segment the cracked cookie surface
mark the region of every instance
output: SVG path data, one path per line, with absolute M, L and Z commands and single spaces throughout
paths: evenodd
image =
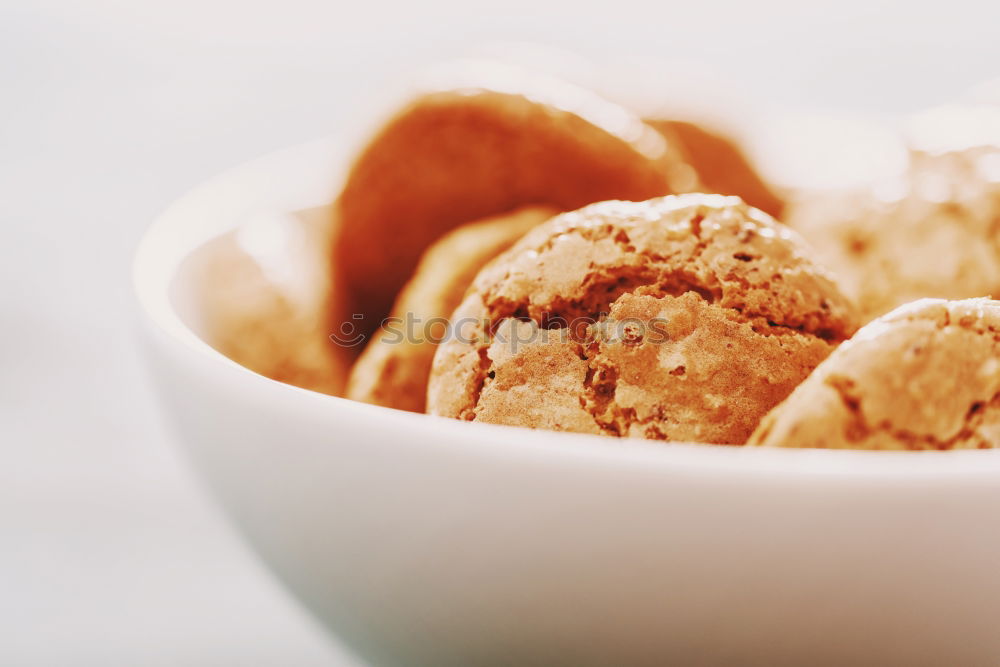
M 398 296 L 390 315 L 393 320 L 383 327 L 369 343 L 351 369 L 345 394 L 349 399 L 415 412 L 424 412 L 427 383 L 436 346 L 433 337 L 442 335 L 431 326 L 437 318 L 447 318 L 461 301 L 466 290 L 483 265 L 513 244 L 528 231 L 557 213 L 555 209 L 544 207 L 525 207 L 516 211 L 464 225 L 450 232 L 434 243 L 424 254 L 413 275 Z
M 563 211 L 606 199 L 637 200 L 694 189 L 693 170 L 683 163 L 677 149 L 632 113 L 580 87 L 526 73 L 498 85 L 487 79 L 480 82 L 473 76 L 454 89 L 432 90 L 409 103 L 376 135 L 355 161 L 338 202 L 342 223 L 332 249 L 353 312 L 364 313 L 371 332 L 388 311 L 397 292 L 411 274 L 423 250 L 444 233 L 461 224 L 528 204 L 551 205 Z
M 453 316 L 457 335 L 439 346 L 428 387 L 428 412 L 462 419 L 548 429 L 711 443 L 743 444 L 764 414 L 789 394 L 857 326 L 853 308 L 794 232 L 733 196 L 680 195 L 639 202 L 604 202 L 556 217 L 533 230 L 482 270 Z
M 764 419 L 748 444 L 762 446 L 910 450 L 988 448 L 1000 445 L 1000 302 L 986 299 L 955 301 L 924 299 L 903 306 L 863 327 L 814 371 L 788 398 Z

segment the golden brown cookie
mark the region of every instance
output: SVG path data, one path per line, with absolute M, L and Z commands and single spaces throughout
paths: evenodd
M 528 231 L 557 213 L 556 209 L 534 206 L 461 226 L 439 239 L 424 253 L 413 276 L 400 293 L 390 315 L 393 319 L 377 332 L 351 370 L 345 394 L 348 398 L 378 405 L 417 412 L 424 412 L 428 377 L 442 326 L 428 327 L 428 323 L 448 317 L 460 303 L 467 288 L 483 265 L 509 247 Z M 407 336 L 407 328 L 414 333 Z
M 668 142 L 679 145 L 687 162 L 693 167 L 706 191 L 727 195 L 737 195 L 747 203 L 775 217 L 781 218 L 785 202 L 770 188 L 753 167 L 749 159 L 734 139 L 695 123 L 685 121 L 664 119 L 646 119 L 647 123 L 662 133 Z
M 694 186 L 688 168 L 684 184 L 671 183 L 672 164 L 679 158 L 659 134 L 625 109 L 569 84 L 526 75 L 523 81 L 505 81 L 505 85 L 492 87 L 490 82 L 427 93 L 406 106 L 374 137 L 355 162 L 338 202 L 343 223 L 332 250 L 354 312 L 363 313 L 370 332 L 388 311 L 400 287 L 411 274 L 427 245 L 455 226 L 527 204 L 547 204 L 564 211 L 605 199 L 641 200 Z
M 1000 446 L 1000 302 L 986 299 L 955 301 L 924 299 L 903 306 L 863 327 L 852 339 L 842 345 L 793 392 L 790 397 L 764 418 L 748 444 L 762 446 L 907 450 L 985 448 Z
M 927 296 L 953 299 L 1000 295 L 1000 144 L 946 146 L 937 140 L 933 150 L 923 150 L 921 142 L 914 143 L 908 171 L 900 177 L 860 191 L 820 194 L 803 194 L 790 206 L 786 220 L 816 248 L 819 258 L 837 274 L 849 295 L 858 303 L 867 321 L 901 304 Z
M 264 216 L 204 245 L 187 260 L 179 275 L 181 280 L 190 281 L 200 300 L 192 316 L 200 335 L 213 347 L 234 361 L 272 379 L 328 394 L 339 394 L 346 379 L 350 355 L 345 348 L 336 345 L 328 338 L 327 317 L 333 308 L 327 289 L 329 283 L 329 260 L 326 252 L 330 210 L 324 207 L 295 213 Z
M 822 269 L 815 264 L 796 233 L 734 197 L 681 194 L 638 203 L 609 201 L 558 216 L 533 230 L 483 269 L 451 319 L 467 323 L 436 352 L 428 392 L 428 412 L 449 417 L 537 428 L 711 443 L 743 443 L 769 409 L 785 398 L 856 326 L 852 307 Z

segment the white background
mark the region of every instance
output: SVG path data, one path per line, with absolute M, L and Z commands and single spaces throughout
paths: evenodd
M 442 54 L 459 54 L 486 39 L 534 40 L 577 50 L 600 59 L 640 55 L 697 60 L 769 102 L 798 109 L 828 108 L 892 114 L 947 101 L 983 80 L 1000 75 L 1000 12 L 994 2 L 917 3 L 912 0 L 737 1 L 574 3 L 509 0 L 482 5 L 455 0 L 398 3 L 222 0 L 0 0 L 0 527 L 0 665 L 343 665 L 347 659 L 282 592 L 232 533 L 172 450 L 133 344 L 134 310 L 128 279 L 129 254 L 149 220 L 182 192 L 228 165 L 336 129 L 388 80 Z

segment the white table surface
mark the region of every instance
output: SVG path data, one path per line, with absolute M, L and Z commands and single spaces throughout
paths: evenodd
M 353 663 L 272 580 L 211 504 L 172 447 L 144 374 L 133 338 L 134 309 L 128 275 L 130 253 L 149 220 L 183 191 L 228 165 L 332 130 L 381 82 L 442 53 L 459 53 L 486 38 L 538 40 L 576 48 L 598 57 L 632 54 L 696 58 L 778 104 L 892 113 L 946 101 L 979 82 L 1000 75 L 999 13 L 986 3 L 961 1 L 924 7 L 908 1 L 736 2 L 659 3 L 655 9 L 631 0 L 602 8 L 593 3 L 517 0 L 480 6 L 457 0 L 416 3 L 195 0 L 148 1 L 2 0 L 0 4 L 0 565 L 0 665 L 347 665 Z

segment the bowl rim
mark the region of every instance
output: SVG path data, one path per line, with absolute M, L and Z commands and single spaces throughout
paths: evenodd
M 749 475 L 753 474 L 832 477 L 856 477 L 880 480 L 997 480 L 1000 472 L 1000 450 L 905 451 L 831 450 L 726 446 L 685 443 L 664 443 L 638 439 L 611 439 L 598 436 L 473 423 L 391 409 L 310 391 L 268 379 L 230 360 L 199 337 L 177 314 L 169 295 L 180 263 L 201 244 L 234 228 L 251 215 L 274 211 L 280 213 L 331 204 L 344 177 L 348 143 L 341 134 L 333 134 L 264 155 L 226 170 L 182 195 L 151 223 L 134 252 L 131 273 L 134 293 L 145 321 L 160 342 L 184 354 L 208 371 L 228 376 L 228 381 L 255 386 L 286 403 L 298 403 L 302 410 L 351 412 L 356 418 L 403 428 L 429 447 L 469 446 L 469 439 L 477 440 L 477 451 L 503 457 L 591 460 L 596 465 L 621 465 Z

